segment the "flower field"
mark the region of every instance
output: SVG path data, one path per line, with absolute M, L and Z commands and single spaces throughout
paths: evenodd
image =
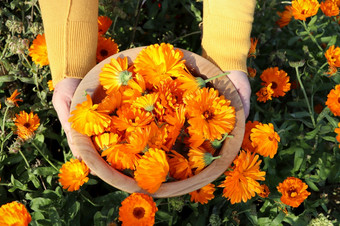
M 257 0 L 249 52 L 247 60 L 249 79 L 252 91 L 249 115 L 245 122 L 245 134 L 239 153 L 227 170 L 214 181 L 199 189 L 179 197 L 163 198 L 151 198 L 163 182 L 185 179 L 199 173 L 219 158 L 218 146 L 225 138 L 230 139 L 235 121 L 235 112 L 227 100 L 212 88 L 201 88 L 196 80 L 187 71 L 175 46 L 201 55 L 202 16 L 203 0 L 165 0 L 133 1 L 99 0 L 97 63 L 118 52 L 141 46 L 150 46 L 134 61 L 134 70 L 122 57 L 104 66 L 100 81 L 108 96 L 99 104 L 93 104 L 90 96 L 72 112 L 71 122 L 74 129 L 91 137 L 99 153 L 113 167 L 134 178 L 147 193 L 128 193 L 114 188 L 93 174 L 85 162 L 74 158 L 52 103 L 53 87 L 45 40 L 40 8 L 37 0 L 2 0 L 0 4 L 0 213 L 0 225 L 156 225 L 330 225 L 338 225 L 340 220 L 340 31 L 339 0 L 295 0 L 291 1 Z M 148 60 L 148 53 L 155 57 L 157 51 L 174 61 L 166 61 L 161 57 L 156 59 L 165 64 L 175 64 L 174 71 L 168 71 L 160 77 L 153 73 L 162 67 Z M 172 151 L 173 144 L 179 140 L 188 145 L 187 152 Z M 131 126 L 127 121 L 138 123 L 137 118 L 143 126 Z M 158 69 L 146 68 L 150 64 Z

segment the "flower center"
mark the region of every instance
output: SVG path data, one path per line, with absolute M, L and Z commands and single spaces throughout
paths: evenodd
M 293 190 L 289 190 L 289 192 L 288 192 L 290 197 L 293 198 L 295 198 L 298 194 L 294 188 Z
M 340 103 L 340 96 L 338 99 L 338 103 Z
M 213 116 L 213 115 L 210 111 L 206 110 L 207 111 L 203 112 L 203 116 L 208 120 L 212 118 Z
M 30 123 L 26 122 L 23 126 L 27 128 L 31 127 L 30 126 Z
M 105 57 L 106 56 L 108 55 L 108 51 L 104 49 L 103 48 L 100 52 L 100 55 Z
M 140 219 L 144 217 L 145 213 L 145 211 L 143 207 L 136 207 L 135 209 L 134 207 L 133 213 L 134 217 L 137 217 L 135 218 Z
M 277 84 L 276 82 L 272 82 L 272 86 L 271 87 L 272 89 L 276 89 L 278 85 Z

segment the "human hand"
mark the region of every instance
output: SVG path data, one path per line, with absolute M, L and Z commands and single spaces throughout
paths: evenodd
M 231 73 L 227 75 L 231 81 L 234 85 L 240 96 L 244 108 L 245 118 L 247 118 L 249 114 L 250 108 L 250 103 L 251 89 L 247 74 L 241 71 L 237 71 L 235 70 L 233 71 L 228 71 Z
M 72 78 L 66 78 L 62 80 L 55 86 L 53 95 L 52 100 L 53 105 L 56 111 L 61 124 L 66 134 L 68 143 L 74 157 L 80 159 L 79 153 L 77 151 L 73 143 L 70 131 L 71 131 L 71 126 L 68 120 L 70 116 L 70 111 L 71 101 L 75 91 L 79 84 L 81 80 L 82 79 Z

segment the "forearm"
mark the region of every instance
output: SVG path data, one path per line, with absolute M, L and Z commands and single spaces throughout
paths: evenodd
M 203 19 L 203 34 L 202 45 L 203 51 L 202 55 L 220 67 L 223 71 L 234 70 L 242 71 L 247 73 L 247 68 L 246 64 L 248 52 L 250 47 L 250 36 L 252 25 L 256 0 L 204 0 Z
M 42 15 L 48 54 L 52 76 L 53 83 L 55 85 L 64 78 L 68 77 L 75 78 L 83 78 L 87 73 L 96 63 L 96 53 L 98 34 L 98 27 L 97 23 L 98 13 L 98 0 L 60 0 L 56 1 L 48 0 L 39 0 Z

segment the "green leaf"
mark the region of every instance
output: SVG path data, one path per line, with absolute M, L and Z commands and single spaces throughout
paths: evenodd
M 325 115 L 326 119 L 330 122 L 333 127 L 333 128 L 337 128 L 338 126 L 338 121 L 336 120 L 332 117 L 328 115 Z
M 52 167 L 37 167 L 39 168 L 35 168 L 33 171 L 34 174 L 39 175 L 45 177 L 52 175 L 54 175 L 58 173 L 59 172 Z
M 322 140 L 323 139 L 327 141 L 331 141 L 330 142 L 336 143 L 336 138 L 331 136 L 322 136 Z
M 285 217 L 286 214 L 281 211 L 275 218 L 271 223 L 270 225 L 276 226 L 277 225 L 281 225 L 281 223 Z
M 315 184 L 315 183 L 308 179 L 305 179 L 305 181 L 311 189 L 315 191 L 319 191 L 319 189 Z
M 316 138 L 314 137 L 318 134 L 319 130 L 319 127 L 318 127 L 313 130 L 307 133 L 306 132 L 305 138 L 306 140 L 310 140 L 314 138 Z
M 168 222 L 172 220 L 173 216 L 166 212 L 162 211 L 157 211 L 156 214 L 156 218 L 160 219 L 162 221 Z
M 36 198 L 35 198 L 31 200 L 30 205 L 31 209 L 38 212 L 41 211 L 41 212 L 48 211 L 48 208 L 45 208 L 49 206 L 54 203 L 53 202 L 51 199 L 40 197 Z
M 301 148 L 296 148 L 295 151 L 294 162 L 294 166 L 292 171 L 295 172 L 299 170 L 302 163 L 304 159 L 304 150 Z
M 51 207 L 51 209 L 50 207 L 48 211 L 49 213 L 49 217 L 53 226 L 60 226 L 62 225 L 60 216 L 59 215 L 55 207 Z

